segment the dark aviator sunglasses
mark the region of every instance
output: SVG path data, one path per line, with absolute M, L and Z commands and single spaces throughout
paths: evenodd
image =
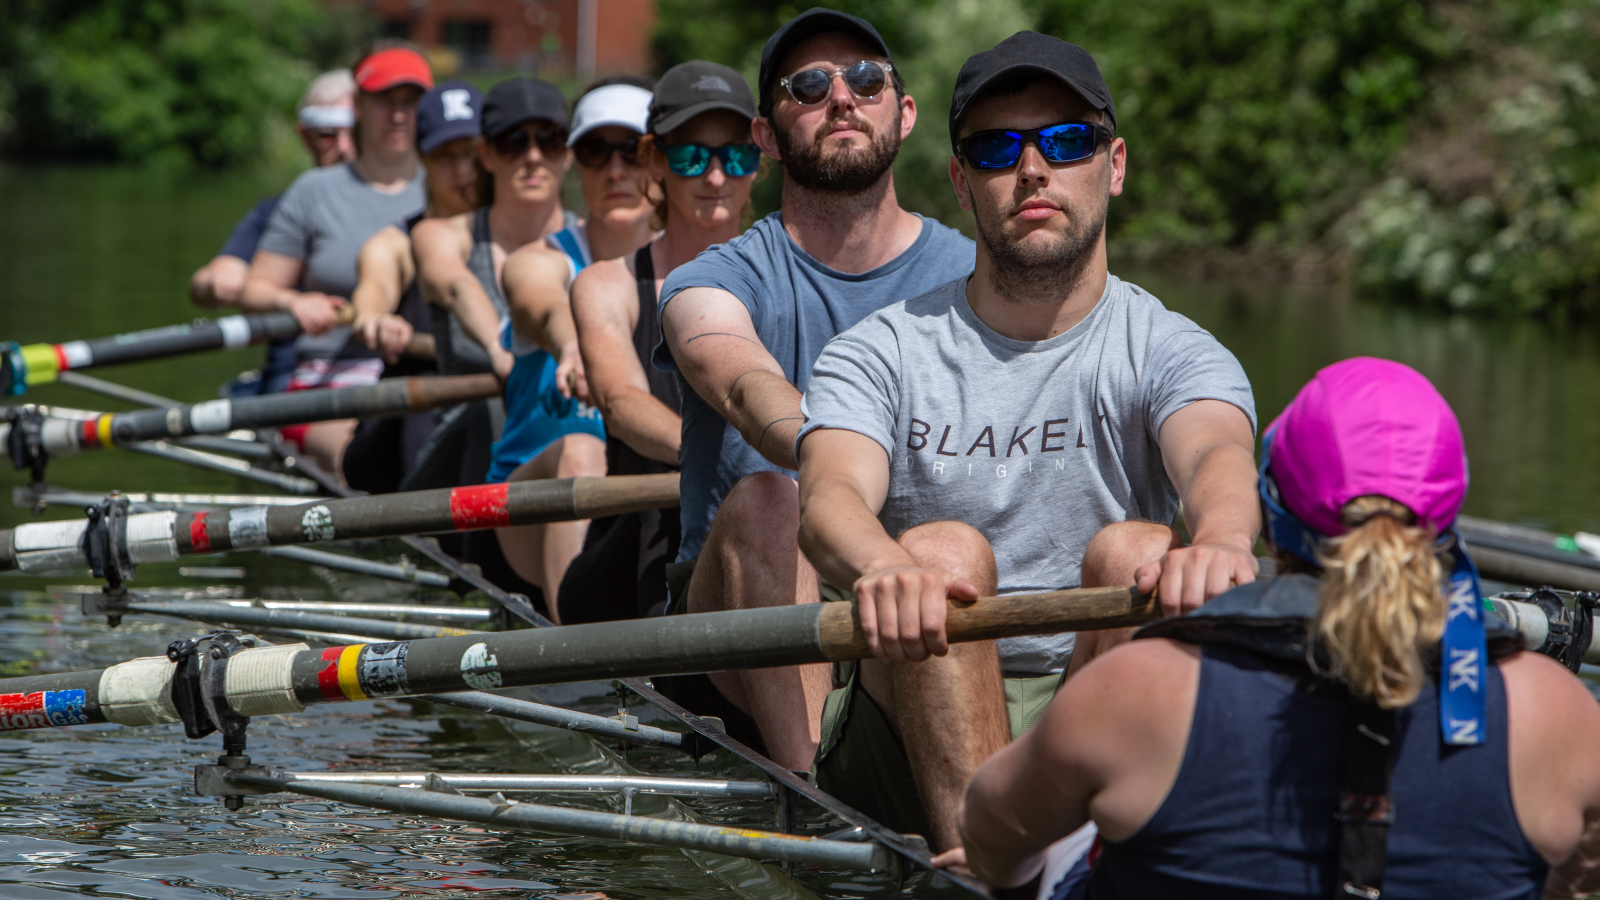
M 526 154 L 530 146 L 536 143 L 544 157 L 551 158 L 557 156 L 565 149 L 566 129 L 552 125 L 546 125 L 537 129 L 536 133 L 530 134 L 529 128 L 521 125 L 490 139 L 491 146 L 500 155 L 506 157 L 520 157 Z
M 1097 123 L 1072 122 L 1048 126 L 1037 130 L 1023 131 L 1001 129 L 976 132 L 958 141 L 958 154 L 976 168 L 986 170 L 1005 169 L 1017 164 L 1025 144 L 1033 143 L 1047 161 L 1054 163 L 1074 162 L 1093 156 L 1101 142 L 1110 142 L 1113 135 L 1109 128 Z
M 639 164 L 640 136 L 634 136 L 619 142 L 611 142 L 596 134 L 589 134 L 579 139 L 572 147 L 577 161 L 588 168 L 599 168 L 608 164 L 614 153 L 620 154 L 625 165 L 634 166 Z
M 870 99 L 881 93 L 887 85 L 893 68 L 890 63 L 864 60 L 850 66 L 830 69 L 820 67 L 807 69 L 779 79 L 779 84 L 784 87 L 798 104 L 811 105 L 824 101 L 831 91 L 834 77 L 842 76 L 847 87 L 858 99 Z

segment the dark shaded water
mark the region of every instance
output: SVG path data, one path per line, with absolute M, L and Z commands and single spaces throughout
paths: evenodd
M 235 897 L 414 898 L 475 895 L 508 899 L 596 889 L 618 898 L 805 896 L 804 889 L 766 869 L 603 841 L 486 832 L 476 827 L 354 810 L 320 802 L 260 801 L 235 816 L 191 792 L 188 767 L 215 757 L 217 741 L 188 742 L 175 726 L 134 731 L 108 726 L 0 736 L 0 897 L 24 900 L 78 896 L 161 898 Z M 1145 273 L 1123 273 L 1211 330 L 1240 357 L 1255 386 L 1262 423 L 1269 421 L 1317 368 L 1349 355 L 1373 354 L 1405 361 L 1431 377 L 1456 408 L 1465 429 L 1475 478 L 1466 510 L 1477 515 L 1563 530 L 1600 530 L 1600 337 L 1593 329 L 1448 317 L 1360 302 L 1336 290 L 1209 284 Z M 234 219 L 288 176 L 161 176 L 90 170 L 0 170 L 0 339 L 56 342 L 169 324 L 197 316 L 184 294 L 188 275 L 219 247 Z M 258 762 L 297 768 L 614 772 L 621 763 L 583 738 L 419 703 L 358 703 L 319 707 L 302 716 L 257 720 L 250 750 Z M 131 620 L 115 632 L 79 616 L 73 605 L 41 591 L 50 580 L 0 575 L 0 674 L 90 669 L 163 650 L 169 640 L 195 632 L 183 624 Z M 50 481 L 73 489 L 256 491 L 249 483 L 133 454 L 101 452 L 51 463 Z M 260 351 L 249 349 L 99 370 L 96 375 L 187 401 L 208 400 L 227 377 L 256 364 Z M 238 554 L 218 564 L 245 566 L 244 595 L 324 599 L 407 599 L 405 589 Z M 653 773 L 755 777 L 715 756 L 699 764 L 663 752 L 633 751 L 629 761 Z M 125 405 L 56 385 L 31 392 L 28 399 L 80 408 L 121 410 Z M 772 814 L 757 804 L 695 807 L 718 820 L 770 828 Z M 592 685 L 551 691 L 551 700 L 607 712 L 604 688 Z M 859 896 L 875 887 L 802 872 L 799 880 L 817 892 Z M 205 584 L 172 566 L 143 566 L 138 585 Z M 32 518 L 28 512 L 0 505 L 0 528 Z M 368 550 L 395 560 L 398 544 Z

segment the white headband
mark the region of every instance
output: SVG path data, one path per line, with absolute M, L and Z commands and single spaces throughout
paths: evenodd
M 308 105 L 299 109 L 298 122 L 308 128 L 352 128 L 355 120 L 352 107 L 343 105 Z

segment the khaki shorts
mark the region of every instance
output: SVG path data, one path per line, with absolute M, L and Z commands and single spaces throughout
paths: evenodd
M 822 713 L 821 736 L 812 774 L 818 787 L 890 828 L 903 833 L 931 835 L 931 827 L 917 790 L 905 750 L 879 706 L 860 685 L 857 662 L 837 663 L 836 683 L 843 683 L 828 695 Z M 1036 677 L 1008 677 L 1003 680 L 1011 736 L 1013 741 L 1037 724 L 1062 681 L 1063 673 Z

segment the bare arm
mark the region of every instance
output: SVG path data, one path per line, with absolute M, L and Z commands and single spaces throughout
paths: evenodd
M 363 343 L 382 354 L 387 361 L 394 362 L 405 349 L 413 334 L 412 324 L 396 314 L 402 295 L 415 276 L 409 237 L 394 226 L 387 226 L 365 242 L 358 257 L 358 283 L 351 297 L 355 317 L 351 329 Z
M 491 301 L 477 278 L 467 267 L 466 262 L 471 250 L 471 238 L 460 217 L 447 220 L 424 220 L 415 226 L 412 237 L 419 282 L 425 299 L 450 311 L 460 323 L 463 331 L 487 350 L 495 372 L 503 381 L 509 374 L 514 360 L 499 344 L 499 317 Z
M 314 335 L 325 333 L 338 325 L 337 310 L 347 304 L 345 299 L 318 292 L 302 292 L 295 289 L 304 271 L 304 260 L 266 250 L 256 250 L 239 304 L 243 310 L 256 312 L 288 310 L 307 333 Z
M 819 428 L 802 441 L 800 481 L 801 518 L 799 540 L 802 549 L 824 579 L 835 585 L 853 585 L 863 632 L 875 656 L 891 661 L 920 660 L 949 651 L 945 630 L 947 598 L 969 601 L 978 599 L 978 589 L 945 570 L 920 567 L 902 545 L 887 533 L 877 516 L 885 500 L 889 481 L 889 457 L 876 441 L 853 431 Z
M 1064 683 L 1037 726 L 987 760 L 969 784 L 961 816 L 962 849 L 941 855 L 937 864 L 965 863 L 982 881 L 1001 888 L 1025 884 L 1041 871 L 1045 848 L 1094 819 L 1107 840 L 1124 840 L 1138 831 L 1157 811 L 1176 780 L 1188 740 L 1199 683 L 1199 648 L 1162 640 L 1145 640 L 1118 647 Z
M 1184 519 L 1191 537 L 1191 545 L 1168 552 L 1162 560 L 1140 568 L 1135 578 L 1141 592 L 1157 587 L 1166 614 L 1191 610 L 1233 586 L 1254 581 L 1259 567 L 1252 550 L 1261 528 L 1253 434 L 1249 420 L 1236 406 L 1219 400 L 1199 400 L 1168 416 L 1158 437 L 1164 465 L 1181 498 Z
M 513 327 L 524 339 L 533 341 L 558 361 L 556 375 L 557 385 L 563 396 L 587 400 L 589 395 L 568 293 L 569 262 L 564 254 L 540 240 L 514 251 L 505 262 L 502 278 Z
M 787 380 L 780 366 L 759 340 L 746 306 L 730 293 L 714 288 L 689 288 L 676 295 L 664 308 L 662 325 L 666 342 L 684 378 L 701 398 L 738 429 L 744 440 L 773 464 L 788 470 L 798 470 L 793 447 L 803 420 L 800 408 L 801 393 Z
M 572 312 L 593 401 L 603 416 L 608 433 L 616 435 L 636 451 L 649 458 L 674 465 L 678 464 L 681 438 L 681 420 L 677 411 L 670 409 L 651 393 L 646 371 L 633 346 L 632 335 L 638 323 L 639 303 L 634 276 L 624 259 L 595 263 L 579 274 L 572 287 Z
M 239 306 L 251 264 L 237 257 L 223 254 L 215 257 L 195 272 L 191 278 L 190 291 L 192 301 L 197 305 L 208 308 L 216 308 L 224 306 Z

